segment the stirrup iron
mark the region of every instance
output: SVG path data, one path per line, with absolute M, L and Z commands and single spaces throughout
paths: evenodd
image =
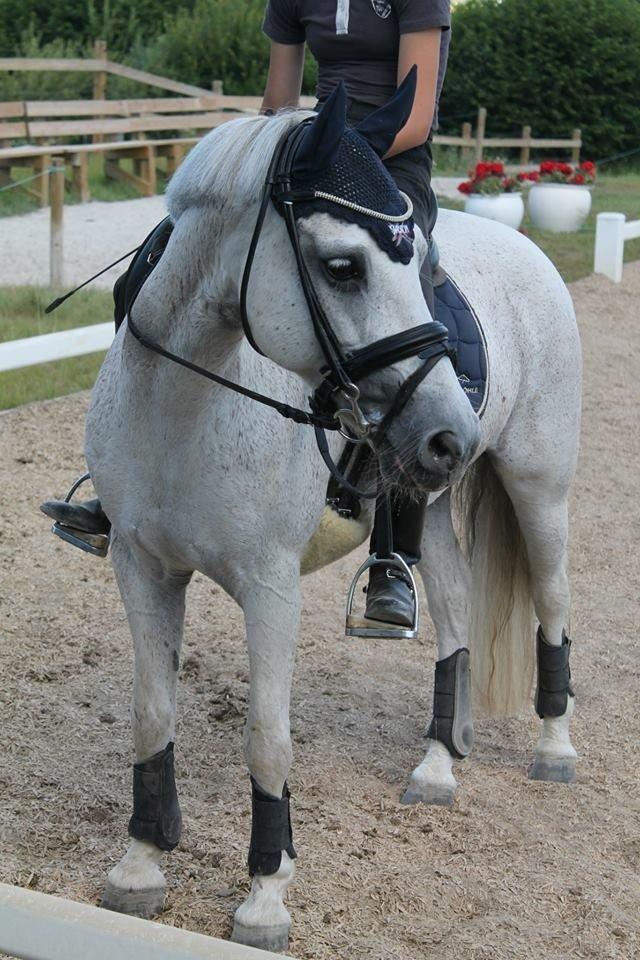
M 415 579 L 409 566 L 399 554 L 392 552 L 388 558 L 378 558 L 377 554 L 370 555 L 358 569 L 353 580 L 347 596 L 345 634 L 351 636 L 377 638 L 406 639 L 417 639 L 419 630 L 419 604 Z M 391 569 L 395 568 L 407 578 L 413 595 L 414 609 L 412 627 L 407 627 L 370 619 L 353 612 L 356 590 L 358 583 L 364 574 L 373 566 L 384 566 Z
M 62 523 L 56 520 L 52 525 L 51 532 L 63 540 L 84 551 L 96 556 L 103 558 L 107 557 L 110 540 L 110 534 L 92 534 Z M 78 488 L 90 478 L 90 473 L 87 472 L 79 477 L 73 484 L 64 499 L 68 504 Z

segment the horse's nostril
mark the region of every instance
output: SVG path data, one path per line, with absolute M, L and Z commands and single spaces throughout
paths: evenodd
M 462 457 L 463 452 L 461 444 L 455 434 L 449 431 L 443 431 L 434 435 L 428 442 L 428 450 L 435 463 L 445 462 L 450 469 L 458 463 Z

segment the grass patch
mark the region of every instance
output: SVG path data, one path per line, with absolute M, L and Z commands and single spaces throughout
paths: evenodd
M 113 301 L 110 292 L 101 290 L 81 291 L 72 298 L 59 310 L 48 316 L 43 310 L 51 299 L 51 292 L 45 288 L 25 287 L 0 288 L 0 341 L 8 341 L 108 321 L 113 314 Z M 19 369 L 0 373 L 0 409 L 7 409 L 27 403 L 59 396 L 90 388 L 93 384 L 105 354 L 98 353 Z
M 610 211 L 625 213 L 629 220 L 640 219 L 640 173 L 628 173 L 618 176 L 600 176 L 592 195 L 592 210 L 584 226 L 578 233 L 556 234 L 536 229 L 526 215 L 522 227 L 529 238 L 538 245 L 553 262 L 563 278 L 568 283 L 589 275 L 593 272 L 596 217 L 599 212 Z M 625 243 L 624 254 L 625 262 L 640 259 L 640 239 Z M 444 199 L 439 202 L 442 208 L 463 210 L 463 202 Z
M 89 154 L 89 181 L 91 200 L 100 201 L 111 201 L 141 198 L 140 192 L 132 185 L 119 181 L 107 179 L 104 174 L 104 157 L 99 154 Z M 0 192 L 0 217 L 26 213 L 39 209 L 38 201 L 21 187 Z M 164 170 L 166 159 L 161 157 L 157 162 L 158 175 L 157 182 L 157 193 L 161 194 L 165 191 L 167 180 Z M 80 202 L 79 194 L 72 189 L 69 177 L 71 172 L 68 167 L 65 195 L 65 204 L 75 204 Z M 27 167 L 13 167 L 12 177 L 17 181 L 24 179 L 32 175 L 33 171 Z M 129 158 L 120 162 L 123 169 L 133 172 L 133 161 Z M 28 186 L 34 186 L 35 182 Z

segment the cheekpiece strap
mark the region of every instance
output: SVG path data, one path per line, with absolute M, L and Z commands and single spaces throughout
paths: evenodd
M 558 646 L 552 645 L 546 642 L 541 625 L 537 632 L 537 656 L 538 678 L 535 702 L 535 708 L 539 718 L 563 716 L 567 709 L 568 695 L 575 696 L 571 684 L 571 676 L 569 664 L 571 641 L 563 630 L 562 644 Z
M 278 798 L 263 791 L 251 776 L 252 796 L 252 828 L 248 863 L 250 875 L 271 875 L 277 872 L 280 866 L 283 849 L 293 860 L 297 857 L 293 846 L 290 813 L 290 792 L 285 782 L 282 798 Z
M 149 841 L 162 850 L 169 851 L 176 847 L 180 839 L 182 822 L 175 781 L 174 766 L 174 745 L 171 741 L 165 749 L 133 767 L 133 814 L 130 820 L 128 831 L 130 836 L 139 840 Z

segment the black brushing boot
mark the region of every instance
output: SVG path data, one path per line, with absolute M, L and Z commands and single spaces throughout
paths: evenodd
M 389 512 L 381 502 L 377 506 L 374 527 L 370 547 L 371 552 L 383 557 L 389 554 L 388 544 L 393 544 L 392 550 L 401 556 L 410 567 L 421 559 L 421 542 L 427 498 L 418 500 L 406 497 L 396 497 Z M 395 625 L 412 627 L 414 619 L 415 598 L 408 577 L 397 567 L 377 565 L 371 568 L 365 612 L 365 618 Z

